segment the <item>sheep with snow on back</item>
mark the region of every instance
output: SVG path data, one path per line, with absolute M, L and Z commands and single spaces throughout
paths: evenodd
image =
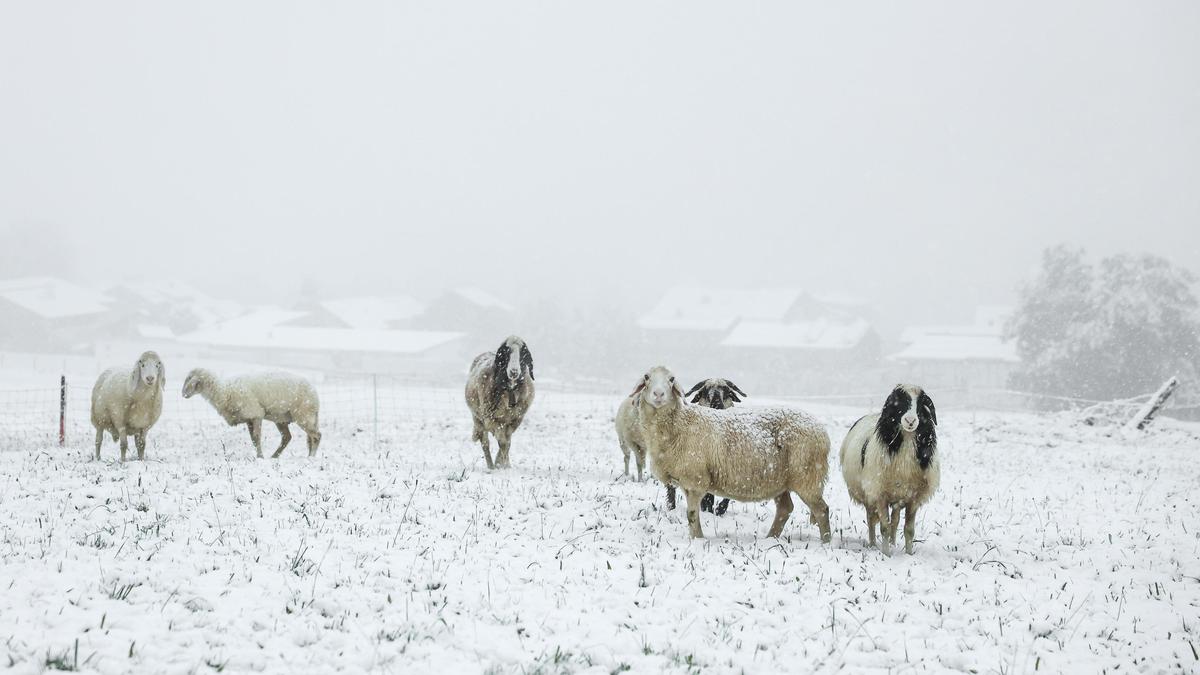
M 822 494 L 828 471 L 829 438 L 821 423 L 803 411 L 781 408 L 733 409 L 720 411 L 688 404 L 671 371 L 659 365 L 645 374 L 634 390 L 653 473 L 662 483 L 680 486 L 687 498 L 689 531 L 692 537 L 703 537 L 698 506 L 706 491 L 740 501 L 776 501 L 776 515 L 767 536 L 779 537 L 792 510 L 792 491 L 807 505 L 825 543 L 831 539 L 827 505 Z
M 641 431 L 635 395 L 625 396 L 619 407 L 614 421 L 619 445 L 624 455 L 624 475 L 629 476 L 629 461 L 631 453 L 635 456 L 638 472 L 638 481 L 642 480 L 646 454 L 645 441 Z M 746 396 L 737 385 L 724 378 L 711 378 L 697 383 L 684 396 L 692 396 L 691 403 L 699 403 L 713 409 L 725 409 L 742 400 L 738 396 Z M 714 496 L 706 493 L 701 503 L 701 510 L 723 515 L 728 507 L 729 499 L 725 498 L 714 508 Z M 672 485 L 667 485 L 667 510 L 676 508 L 676 488 Z
M 869 545 L 875 546 L 877 523 L 881 531 L 881 549 L 889 556 L 895 543 L 901 508 L 905 515 L 905 551 L 912 555 L 917 510 L 933 495 L 939 485 L 940 473 L 936 434 L 937 417 L 933 400 L 920 386 L 897 384 L 886 400 L 881 411 L 861 418 L 851 427 L 842 445 L 840 455 L 842 471 L 851 499 L 866 508 Z
M 521 338 L 510 335 L 495 352 L 485 352 L 476 357 L 472 363 L 465 389 L 465 397 L 473 419 L 473 440 L 481 443 L 484 456 L 488 469 L 510 467 L 509 454 L 512 436 L 521 424 L 533 400 L 535 391 L 534 385 L 533 360 L 529 348 Z M 495 437 L 499 446 L 494 463 L 490 449 L 489 433 Z
M 162 394 L 165 381 L 165 369 L 159 356 L 154 351 L 147 351 L 141 355 L 132 370 L 121 368 L 108 369 L 99 376 L 93 388 L 91 403 L 91 421 L 96 430 L 94 458 L 100 460 L 104 431 L 109 432 L 114 441 L 119 441 L 121 462 L 126 460 L 128 434 L 134 436 L 139 461 L 145 459 L 146 434 L 160 418 L 162 407 Z
M 291 440 L 290 423 L 296 424 L 306 433 L 309 457 L 315 456 L 322 436 L 319 430 L 319 399 L 313 386 L 305 379 L 288 373 L 274 372 L 249 374 L 223 380 L 208 370 L 198 368 L 191 371 L 185 380 L 182 392 L 185 399 L 198 394 L 208 401 L 230 426 L 246 424 L 258 458 L 262 458 L 261 433 L 263 420 L 274 422 L 281 435 L 281 444 L 271 458 L 278 458 Z

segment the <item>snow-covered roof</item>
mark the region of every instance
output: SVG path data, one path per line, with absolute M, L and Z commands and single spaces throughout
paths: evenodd
M 295 326 L 231 326 L 227 323 L 217 328 L 197 331 L 180 337 L 180 342 L 218 347 L 230 347 L 371 353 L 416 354 L 460 338 L 464 334 L 455 332 L 414 330 L 372 330 Z
M 989 361 L 1011 363 L 1019 362 L 1015 343 L 1004 341 L 999 335 L 977 334 L 920 334 L 900 352 L 887 357 L 895 361 Z
M 252 309 L 240 315 L 222 322 L 212 327 L 214 330 L 230 332 L 248 332 L 265 330 L 308 315 L 308 311 L 286 309 L 273 306 L 260 306 Z
M 321 303 L 322 307 L 352 328 L 374 330 L 384 330 L 393 326 L 395 322 L 404 321 L 419 315 L 424 311 L 424 306 L 416 299 L 406 296 L 393 296 L 389 297 L 357 297 L 325 301 Z
M 152 282 L 122 282 L 109 288 L 108 292 L 113 295 L 121 296 L 125 294 L 132 296 L 151 308 L 169 307 L 176 311 L 185 310 L 201 325 L 209 325 L 238 315 L 243 309 L 237 302 L 218 299 L 188 284 L 175 280 L 164 280 Z
M 26 277 L 0 281 L 0 298 L 44 318 L 53 319 L 92 315 L 109 311 L 111 298 L 102 293 L 54 277 Z
M 739 322 L 720 344 L 729 347 L 748 347 L 826 350 L 851 349 L 858 345 L 870 331 L 870 324 L 861 318 L 842 322 L 825 319 L 811 321 L 789 322 L 746 320 Z
M 795 289 L 732 290 L 679 286 L 668 290 L 655 307 L 637 321 L 642 328 L 657 330 L 720 331 L 728 330 L 741 319 L 753 319 L 769 321 L 781 321 L 803 295 L 802 291 Z
M 154 339 L 174 339 L 175 335 L 173 330 L 169 326 L 161 324 L 138 324 L 136 327 L 137 332 L 140 337 Z
M 902 330 L 900 337 L 900 342 L 907 344 L 913 343 L 925 336 L 999 337 L 1003 335 L 1005 323 L 1014 309 L 1008 306 L 982 306 L 976 309 L 974 322 L 969 324 L 920 325 L 907 327 Z
M 460 297 L 473 304 L 483 307 L 492 308 L 510 312 L 515 311 L 514 307 L 487 292 L 475 287 L 455 288 L 452 293 Z

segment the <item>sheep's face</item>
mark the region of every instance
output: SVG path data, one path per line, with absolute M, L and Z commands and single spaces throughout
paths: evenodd
M 635 389 L 632 396 L 640 396 L 642 400 L 657 409 L 662 407 L 672 400 L 683 398 L 683 392 L 676 382 L 676 378 L 666 367 L 656 366 L 645 374 L 642 381 Z
M 133 386 L 143 385 L 149 387 L 158 386 L 161 391 L 165 383 L 165 370 L 161 360 L 156 353 L 151 351 L 143 353 L 135 365 L 132 375 Z
M 516 336 L 509 336 L 496 352 L 494 364 L 494 374 L 497 381 L 506 382 L 509 388 L 514 388 L 523 382 L 526 375 L 531 379 L 535 379 L 533 372 L 533 362 L 530 350 L 523 340 Z
M 887 399 L 881 412 L 881 418 L 890 426 L 897 427 L 905 433 L 914 433 L 924 425 L 929 428 L 936 425 L 936 411 L 931 397 L 919 386 L 899 384 L 895 387 Z
M 185 379 L 182 391 L 183 398 L 190 398 L 194 395 L 199 392 L 202 387 L 204 379 L 202 374 L 197 370 L 192 370 Z
M 722 378 L 712 378 L 696 383 L 684 396 L 690 396 L 694 395 L 691 401 L 714 409 L 729 409 L 736 403 L 742 402 L 740 396 L 746 396 L 733 382 Z

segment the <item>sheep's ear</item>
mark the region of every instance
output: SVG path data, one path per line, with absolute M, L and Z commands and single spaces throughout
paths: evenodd
M 924 403 L 928 406 L 932 422 L 935 426 L 938 424 L 937 420 L 936 409 L 931 397 L 929 397 L 927 393 L 923 393 L 922 398 L 924 399 Z
M 743 400 L 737 395 L 739 394 L 735 391 L 731 390 L 729 392 L 731 399 L 735 402 L 739 403 Z
M 747 396 L 737 385 L 729 380 L 724 380 L 726 385 L 738 394 L 743 397 Z
M 702 389 L 706 382 L 706 380 L 702 380 L 694 385 L 691 389 L 686 392 L 685 396 L 690 396 L 698 391 L 698 390 Z
M 160 392 L 165 390 L 165 367 L 160 360 L 157 365 L 158 375 L 159 380 L 158 381 Z
M 533 369 L 533 360 L 530 351 L 526 345 L 522 345 L 520 357 L 522 365 L 526 367 L 528 371 L 531 380 L 535 380 Z
M 140 362 L 137 362 L 131 373 L 130 380 L 131 387 L 136 388 L 140 381 Z
M 672 390 L 676 396 L 682 400 L 687 400 L 682 390 L 677 383 L 673 382 L 672 385 Z
M 645 389 L 646 383 L 644 380 L 638 383 L 638 384 L 630 395 L 630 399 L 636 397 Z

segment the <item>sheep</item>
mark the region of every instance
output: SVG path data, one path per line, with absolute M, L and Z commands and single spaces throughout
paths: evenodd
M 629 461 L 631 452 L 635 456 L 638 472 L 638 481 L 642 481 L 646 454 L 645 442 L 639 426 L 638 414 L 634 396 L 627 396 L 622 401 L 616 414 L 615 425 L 619 444 L 624 456 L 624 475 L 629 476 Z M 746 395 L 737 385 L 724 378 L 711 378 L 698 383 L 684 395 L 693 396 L 692 403 L 700 403 L 714 409 L 727 409 Z M 701 510 L 714 513 L 719 516 L 725 514 L 730 500 L 725 498 L 714 508 L 714 495 L 706 494 L 701 502 Z M 672 485 L 667 485 L 667 509 L 672 510 L 676 505 L 676 488 Z
M 634 397 L 628 396 L 623 399 L 618 409 L 615 420 L 615 424 L 618 441 L 624 457 L 624 475 L 629 477 L 629 465 L 631 452 L 636 457 L 637 481 L 643 481 L 646 453 L 645 441 L 640 428 L 640 422 Z M 673 486 L 668 486 L 668 500 L 670 508 L 674 508 L 674 490 Z
M 486 352 L 476 357 L 472 363 L 465 389 L 465 398 L 473 419 L 473 440 L 481 443 L 488 470 L 509 467 L 509 453 L 512 436 L 521 424 L 534 398 L 534 383 L 533 360 L 529 348 L 521 338 L 514 335 L 507 338 L 494 353 Z M 490 451 L 489 432 L 496 438 L 499 447 L 494 463 Z
M 104 432 L 108 430 L 114 441 L 119 441 L 121 463 L 126 460 L 128 435 L 133 434 L 139 460 L 145 460 L 146 435 L 160 417 L 162 409 L 162 394 L 165 381 L 165 367 L 155 351 L 147 351 L 140 356 L 132 370 L 121 368 L 108 369 L 99 376 L 93 388 L 91 403 L 91 421 L 96 430 L 94 459 L 100 460 Z
M 698 403 L 713 409 L 722 410 L 733 407 L 734 403 L 739 403 L 746 394 L 730 380 L 722 378 L 710 378 L 697 383 L 684 396 L 692 396 L 691 403 Z M 710 493 L 705 495 L 701 501 L 701 511 L 707 511 L 721 517 L 726 513 L 730 500 L 724 497 L 714 508 L 715 497 Z M 668 509 L 675 509 L 675 489 L 674 485 L 667 485 L 667 499 Z
M 275 423 L 281 435 L 281 444 L 271 457 L 278 458 L 292 439 L 288 423 L 295 423 L 306 433 L 309 457 L 315 457 L 322 435 L 319 429 L 319 398 L 313 386 L 305 379 L 288 373 L 272 372 L 238 376 L 224 381 L 208 370 L 198 368 L 191 371 L 185 380 L 182 395 L 189 399 L 198 393 L 213 406 L 230 426 L 246 424 L 258 458 L 262 458 L 261 435 L 262 423 L 264 419 Z
M 939 459 L 936 450 L 936 411 L 932 398 L 919 386 L 897 384 L 886 400 L 881 412 L 862 417 L 850 428 L 841 446 L 840 457 L 842 471 L 851 499 L 866 509 L 869 545 L 876 544 L 876 523 L 881 528 L 881 550 L 889 556 L 894 545 L 901 508 L 905 514 L 905 552 L 912 555 L 917 510 L 935 493 L 940 480 Z
M 689 531 L 692 537 L 703 538 L 698 505 L 706 491 L 741 501 L 763 501 L 774 498 L 777 512 L 767 536 L 779 537 L 793 508 L 792 491 L 808 506 L 813 521 L 818 525 L 823 543 L 831 540 L 827 503 L 822 496 L 828 472 L 829 436 L 818 420 L 801 411 L 781 408 L 737 409 L 718 411 L 688 404 L 670 369 L 658 365 L 647 372 L 634 390 L 653 473 L 662 483 L 679 485 L 687 498 Z

